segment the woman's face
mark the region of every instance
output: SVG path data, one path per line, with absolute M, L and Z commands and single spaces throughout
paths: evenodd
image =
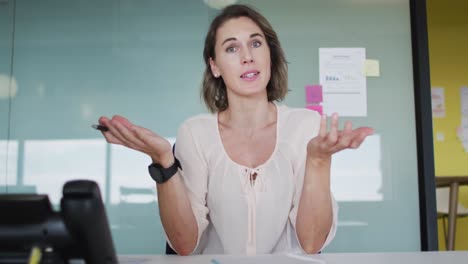
M 241 17 L 226 21 L 217 31 L 215 49 L 216 59 L 210 58 L 210 64 L 213 75 L 223 79 L 227 88 L 228 98 L 232 98 L 232 96 L 249 97 L 261 95 L 267 96 L 266 87 L 270 79 L 271 71 L 270 51 L 264 35 L 261 29 L 250 19 L 246 17 Z

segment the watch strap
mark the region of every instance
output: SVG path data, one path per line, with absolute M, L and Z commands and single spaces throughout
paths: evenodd
M 149 169 L 150 176 L 158 183 L 163 183 L 167 181 L 173 176 L 175 175 L 180 167 L 180 163 L 178 159 L 174 157 L 175 158 L 174 162 L 170 167 L 166 168 L 157 163 L 153 163 L 149 165 L 148 169 Z M 156 173 L 152 170 L 157 170 L 157 173 Z

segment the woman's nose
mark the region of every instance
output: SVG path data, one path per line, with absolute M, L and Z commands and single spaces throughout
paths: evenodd
M 245 52 L 244 53 L 242 59 L 242 64 L 250 63 L 253 62 L 253 58 L 250 52 L 251 51 L 247 51 Z

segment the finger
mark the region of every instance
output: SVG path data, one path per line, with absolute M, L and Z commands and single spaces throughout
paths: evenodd
M 134 130 L 135 135 L 141 142 L 147 146 L 152 146 L 157 148 L 162 147 L 164 142 L 166 141 L 163 137 L 148 129 L 143 127 L 134 126 L 133 130 Z
M 133 130 L 135 135 L 145 146 L 145 153 L 156 155 L 158 157 L 167 152 L 171 152 L 171 147 L 169 143 L 162 137 L 148 129 L 141 127 L 134 126 Z
M 363 142 L 365 138 L 366 137 L 360 136 L 358 137 L 352 141 L 349 147 L 349 148 L 354 149 L 356 149 L 360 147 L 360 146 Z
M 103 135 L 105 134 L 103 133 L 108 131 L 107 127 L 108 129 L 108 124 L 110 121 L 107 117 L 103 116 L 102 116 L 98 119 L 98 123 L 100 127 L 101 126 L 105 129 L 101 129 L 97 128 Z
M 353 132 L 352 126 L 352 122 L 350 121 L 346 121 L 344 127 L 344 129 L 341 134 L 341 140 L 342 138 L 341 146 L 344 147 L 349 147 L 351 143 L 352 139 L 352 130 Z
M 151 144 L 150 143 L 150 139 L 149 139 L 153 133 L 149 130 L 143 127 L 134 126 L 132 130 L 132 131 L 138 140 L 142 142 L 142 144 L 147 145 Z
M 126 145 L 128 147 L 137 150 L 141 151 L 145 146 L 134 134 L 131 129 L 130 131 L 123 123 L 117 122 L 115 126 L 116 126 L 121 136 L 125 139 Z
M 119 115 L 115 115 L 113 118 L 113 120 L 117 121 L 121 124 L 125 126 L 127 129 L 131 129 L 133 125 L 129 120 L 124 117 Z
M 105 138 L 108 143 L 115 144 L 124 145 L 124 143 L 113 135 L 114 134 L 110 133 L 101 132 Z
M 366 137 L 372 134 L 373 133 L 373 129 L 365 127 L 363 128 L 359 128 L 354 131 L 353 134 L 355 134 L 354 138 L 351 143 L 350 146 L 350 148 L 356 149 L 357 148 L 362 144 Z
M 120 131 L 118 130 L 122 129 L 118 127 L 118 121 L 113 117 L 110 121 L 108 126 L 109 130 L 115 138 L 116 138 L 124 144 L 122 145 L 127 145 L 127 141 L 122 135 Z
M 339 123 L 338 119 L 338 115 L 337 113 L 333 113 L 332 118 L 330 132 L 328 133 L 327 142 L 329 146 L 333 146 L 337 143 L 338 135 L 338 123 Z
M 327 118 L 326 114 L 323 114 L 321 117 L 320 123 L 319 136 L 320 137 L 322 138 L 326 136 L 327 132 Z
M 346 121 L 345 124 L 344 128 L 344 132 L 345 134 L 351 132 L 352 130 L 352 122 L 350 121 Z
M 344 130 L 339 132 L 338 142 L 333 150 L 335 152 L 339 151 L 346 148 L 349 148 L 353 140 L 355 135 L 353 133 L 352 127 L 352 123 L 349 121 L 348 120 L 345 124 Z
M 138 130 L 142 132 L 142 135 L 154 136 L 163 137 L 161 136 L 160 135 L 156 133 L 151 130 L 144 127 L 138 126 L 135 125 L 134 128 L 136 130 Z
M 98 119 L 98 123 L 101 125 L 105 125 L 103 126 L 108 125 L 106 124 L 110 121 L 109 120 L 107 117 L 103 116 L 102 116 Z
M 374 129 L 370 127 L 363 127 L 362 128 L 365 132 L 367 137 L 368 136 L 374 134 Z
M 114 144 L 118 144 L 123 145 L 123 142 L 122 142 L 111 133 L 110 133 L 106 131 L 100 131 L 101 133 L 105 138 L 108 143 Z M 98 123 L 108 128 L 112 126 L 110 123 L 110 120 L 106 117 L 103 116 L 99 118 Z

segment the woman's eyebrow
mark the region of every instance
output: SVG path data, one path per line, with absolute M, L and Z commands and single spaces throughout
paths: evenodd
M 221 45 L 223 46 L 226 42 L 238 40 L 236 39 L 238 38 L 232 37 L 225 39 Z M 262 34 L 258 33 L 254 33 L 250 35 L 250 38 L 259 37 L 265 38 L 264 37 Z
M 238 40 L 234 37 L 230 37 L 232 38 L 228 38 L 223 41 L 222 46 L 227 42 L 232 41 Z
M 250 35 L 250 38 L 253 38 L 258 36 L 259 37 L 265 38 L 264 37 L 262 34 L 258 33 L 254 33 Z

